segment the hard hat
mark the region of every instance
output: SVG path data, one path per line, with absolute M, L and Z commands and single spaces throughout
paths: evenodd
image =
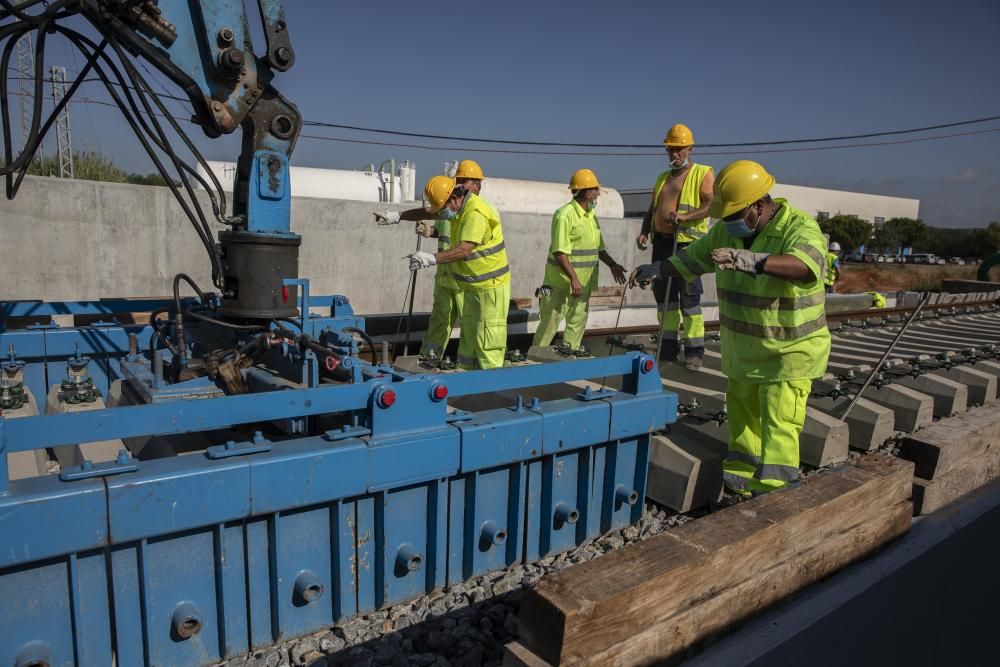
M 569 189 L 574 190 L 580 190 L 601 187 L 595 174 L 591 169 L 578 169 L 571 177 L 569 185 Z
M 834 241 L 829 244 L 829 250 L 833 252 L 837 253 L 841 252 L 841 247 L 839 243 L 835 241 Z
M 719 173 L 713 186 L 713 197 L 708 213 L 711 218 L 724 218 L 740 211 L 767 194 L 776 181 L 759 163 L 748 160 L 737 160 L 724 167 Z
M 685 124 L 675 124 L 668 131 L 663 141 L 664 145 L 669 146 L 682 147 L 694 145 L 694 139 L 691 131 Z
M 456 185 L 456 180 L 450 177 L 441 175 L 437 175 L 430 178 L 425 185 L 424 190 L 425 209 L 432 213 L 436 213 L 441 210 L 451 195 Z
M 471 179 L 483 180 L 485 177 L 481 166 L 476 162 L 472 160 L 463 160 L 459 163 L 455 175 L 456 180 Z

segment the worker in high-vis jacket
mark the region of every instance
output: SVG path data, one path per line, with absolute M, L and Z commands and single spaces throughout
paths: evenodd
M 410 270 L 417 270 L 440 264 L 452 264 L 452 275 L 462 296 L 461 332 L 457 358 L 460 367 L 466 369 L 488 369 L 502 367 L 506 353 L 507 316 L 510 298 L 510 274 L 500 217 L 493 207 L 474 193 L 458 185 L 456 179 L 445 176 L 433 176 L 426 184 L 424 190 L 425 205 L 429 212 L 451 221 L 451 248 L 435 253 L 417 251 L 409 256 Z
M 432 310 L 419 353 L 422 359 L 442 359 L 455 323 L 461 318 L 463 295 L 451 274 L 451 264 L 436 267 Z M 438 251 L 442 252 L 451 249 L 451 220 L 441 218 L 420 207 L 401 212 L 382 210 L 372 212 L 380 225 L 396 224 L 403 220 L 416 222 L 416 232 L 428 238 L 436 238 Z M 478 195 L 481 190 L 481 183 L 485 177 L 481 166 L 473 160 L 461 160 L 454 176 L 458 185 Z M 428 220 L 433 220 L 433 224 L 427 224 Z
M 726 398 L 729 428 L 728 454 L 722 467 L 725 486 L 741 495 L 766 492 L 783 486 L 799 477 L 799 436 L 804 425 L 807 401 L 813 380 L 824 375 L 832 341 L 826 324 L 823 276 L 827 244 L 814 218 L 785 201 L 767 195 L 776 180 L 758 163 L 741 159 L 719 171 L 708 215 L 722 220 L 704 237 L 691 243 L 667 261 L 640 266 L 629 282 L 640 285 L 672 276 L 688 280 L 714 270 L 717 279 L 721 341 L 721 366 L 729 381 Z
M 828 251 L 825 258 L 826 259 L 824 280 L 825 290 L 828 294 L 834 292 L 834 286 L 840 275 L 840 257 L 841 247 L 838 242 L 834 241 L 829 244 Z
M 566 323 L 563 338 L 564 345 L 575 351 L 580 350 L 588 318 L 590 296 L 598 283 L 599 261 L 608 265 L 617 283 L 624 284 L 627 280 L 625 268 L 616 262 L 606 250 L 596 212 L 597 201 L 600 195 L 600 185 L 594 172 L 589 169 L 580 169 L 573 174 L 569 183 L 572 199 L 554 213 L 551 229 L 551 239 L 540 297 L 540 321 L 531 345 L 550 345 L 563 319 Z
M 694 137 L 687 125 L 677 124 L 669 129 L 663 141 L 668 155 L 668 170 L 660 174 L 654 185 L 652 200 L 643 222 L 637 245 L 643 251 L 652 239 L 652 262 L 663 261 L 690 243 L 707 235 L 709 230 L 708 208 L 712 197 L 714 175 L 711 167 L 691 162 L 690 157 L 694 147 Z M 689 370 L 700 370 L 704 353 L 704 321 L 701 306 L 702 284 L 700 278 L 696 276 L 686 282 L 678 279 L 670 282 L 668 295 L 666 283 L 656 283 L 653 288 L 660 324 L 660 360 L 674 361 L 679 357 L 681 342 L 679 331 L 683 321 L 685 366 Z

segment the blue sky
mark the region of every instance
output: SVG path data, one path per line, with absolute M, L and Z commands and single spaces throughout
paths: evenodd
M 294 69 L 277 77 L 274 85 L 298 106 L 306 119 L 369 127 L 458 136 L 594 143 L 658 143 L 670 124 L 684 121 L 704 144 L 847 135 L 901 129 L 1000 115 L 1000 1 L 956 0 L 950 3 L 876 2 L 596 2 L 337 2 L 297 0 L 287 3 L 288 25 L 298 59 Z M 981 133 L 933 141 L 830 150 L 713 155 L 705 148 L 699 160 L 718 167 L 744 156 L 764 163 L 781 182 L 920 198 L 922 217 L 932 225 L 947 227 L 981 226 L 1000 217 L 1000 130 L 1000 120 L 983 124 L 880 141 L 965 132 Z M 306 128 L 303 133 L 345 139 L 453 148 L 445 151 L 300 138 L 292 162 L 304 166 L 352 168 L 389 158 L 414 160 L 420 181 L 439 171 L 444 160 L 473 157 L 493 176 L 562 181 L 577 167 L 591 166 L 606 184 L 621 188 L 649 187 L 665 163 L 662 156 L 553 156 L 476 152 L 485 145 Z M 103 151 L 132 172 L 153 169 L 112 108 L 77 104 L 72 121 L 76 146 Z M 239 138 L 198 141 L 209 159 L 236 159 Z M 98 85 L 89 84 L 85 95 L 102 99 Z M 83 59 L 61 56 L 72 71 Z

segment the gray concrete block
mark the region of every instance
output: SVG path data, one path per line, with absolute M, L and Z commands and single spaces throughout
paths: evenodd
M 911 377 L 894 377 L 893 382 L 897 385 L 908 387 L 933 398 L 935 417 L 946 417 L 966 410 L 968 403 L 968 389 L 966 385 L 932 374 L 927 374 L 915 378 Z
M 48 461 L 48 456 L 45 449 L 7 453 L 7 475 L 9 480 L 14 480 L 40 476 L 47 473 Z M 26 401 L 22 408 L 3 410 L 3 418 L 12 419 L 37 416 L 39 414 L 38 405 L 31 391 L 26 388 Z
M 61 466 L 79 466 L 85 459 L 96 463 L 116 460 L 119 451 L 125 448 L 125 443 L 118 439 L 82 443 L 53 448 L 53 452 Z M 59 394 L 62 388 L 58 385 L 54 385 L 47 394 L 46 414 L 60 414 L 86 412 L 107 409 L 103 398 L 99 397 L 91 403 L 69 404 L 59 400 Z
M 935 375 L 964 384 L 967 388 L 968 394 L 968 403 L 975 405 L 981 405 L 997 400 L 997 376 L 970 366 L 961 365 L 947 370 L 942 369 L 933 371 Z
M 912 432 L 928 426 L 932 423 L 934 415 L 934 398 L 909 387 L 898 384 L 892 384 L 878 388 L 871 386 L 865 391 L 863 397 L 879 405 L 885 406 L 893 411 L 895 418 L 894 428 L 899 431 Z
M 866 451 L 879 447 L 895 434 L 895 414 L 893 410 L 861 397 L 845 420 L 849 429 L 849 437 L 848 442 L 850 447 Z M 819 411 L 839 419 L 850 402 L 850 398 L 810 398 L 810 406 Z M 832 388 L 832 383 L 817 380 L 814 384 L 814 391 L 825 391 Z
M 649 468 L 647 478 L 647 497 L 656 502 L 679 512 L 686 512 L 706 505 L 718 498 L 722 489 L 722 463 L 724 455 L 712 448 L 682 435 L 654 435 L 651 439 Z
M 800 437 L 800 460 L 802 464 L 819 467 L 840 463 L 847 460 L 849 449 L 849 425 L 808 405 L 804 427 Z

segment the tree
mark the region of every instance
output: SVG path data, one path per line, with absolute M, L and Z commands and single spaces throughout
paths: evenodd
M 924 249 L 930 241 L 930 232 L 928 227 L 922 220 L 906 218 L 890 218 L 883 226 L 886 238 L 895 240 L 899 246 L 917 249 Z
M 859 218 L 855 215 L 844 215 L 838 214 L 819 223 L 822 231 L 829 235 L 831 242 L 838 242 L 845 252 L 852 252 L 868 242 L 872 233 L 872 225 L 868 222 Z
M 167 186 L 167 182 L 159 173 L 139 174 L 126 172 L 113 163 L 110 159 L 99 153 L 87 151 L 75 152 L 73 156 L 74 166 L 74 178 L 82 180 L 89 180 L 142 185 Z M 29 166 L 28 173 L 32 175 L 51 176 L 60 177 L 58 155 L 53 155 L 36 157 Z

